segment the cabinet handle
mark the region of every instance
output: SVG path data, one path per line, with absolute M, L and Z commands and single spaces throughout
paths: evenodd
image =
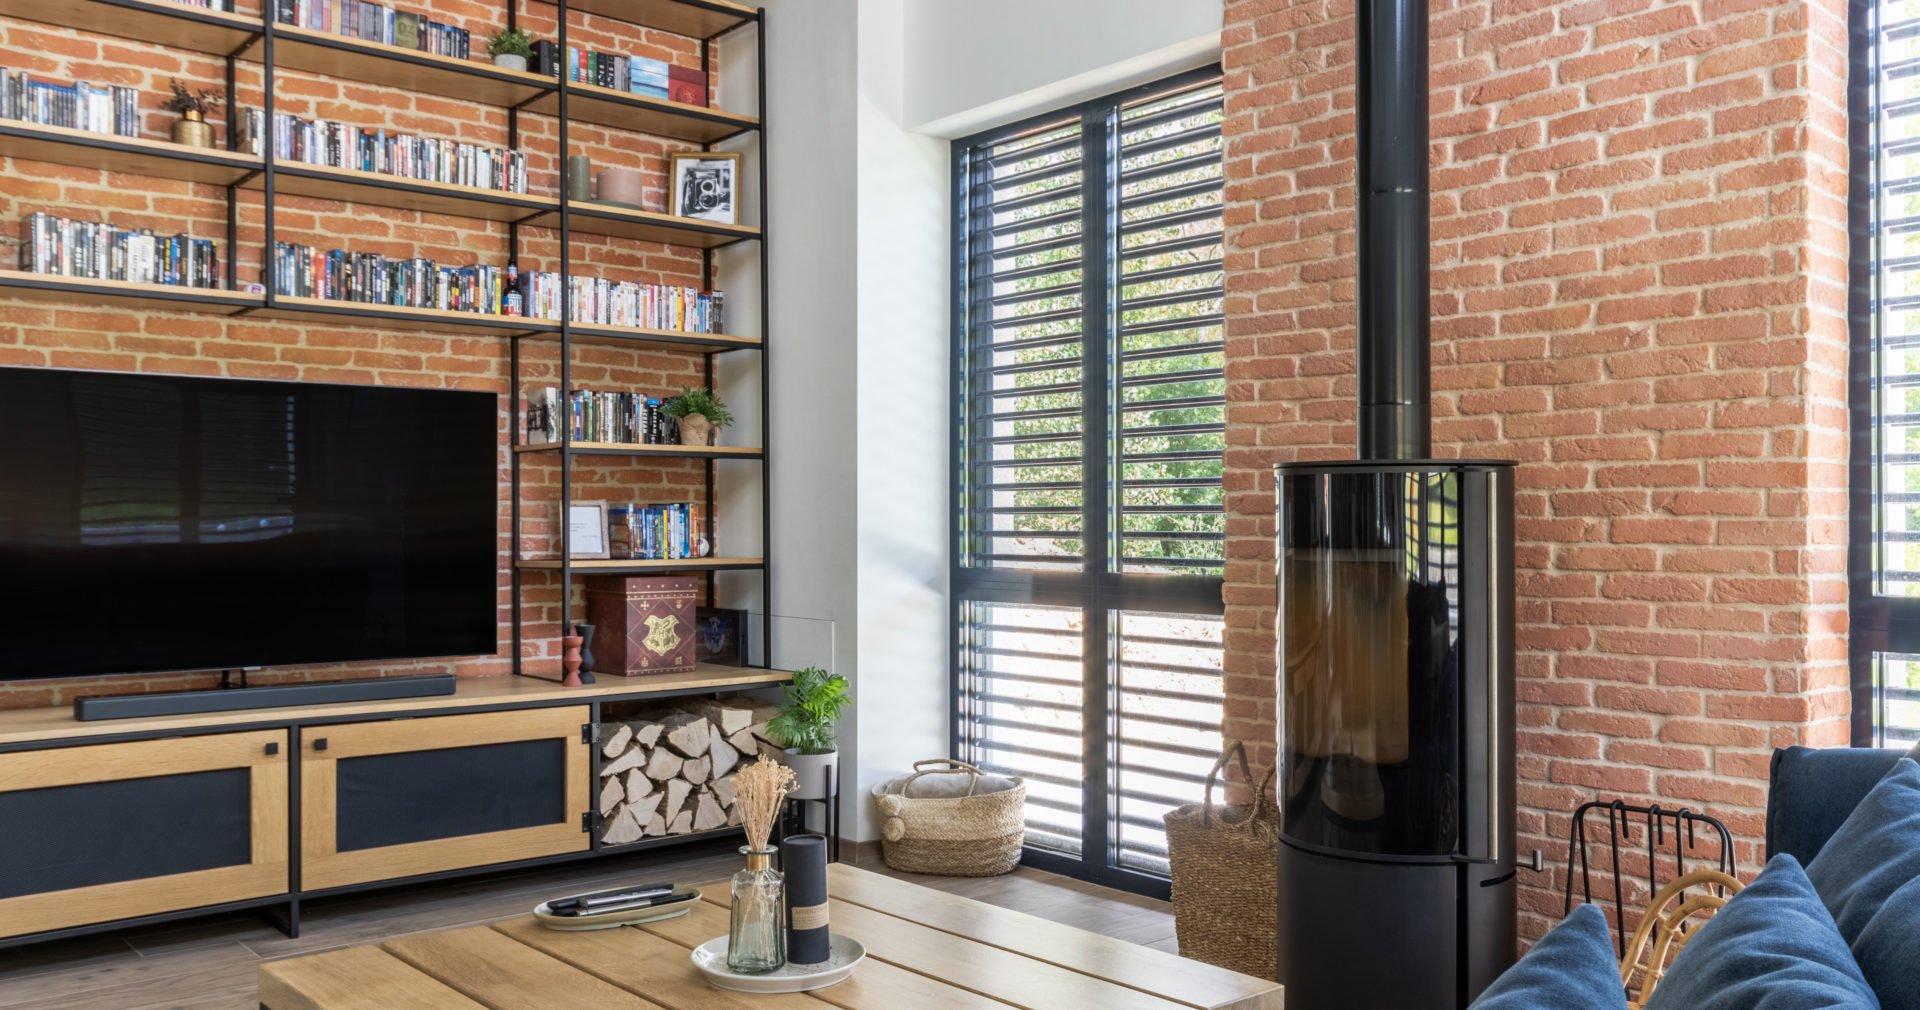
M 270 742 L 266 744 L 264 749 L 267 756 L 275 756 L 279 754 L 280 746 L 277 742 Z
M 314 751 L 324 751 L 328 749 L 328 738 L 321 737 L 314 740 Z

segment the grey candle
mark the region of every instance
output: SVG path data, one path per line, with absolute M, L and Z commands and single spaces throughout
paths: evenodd
M 592 171 L 590 158 L 585 155 L 573 155 L 568 157 L 568 196 L 571 201 L 585 201 L 591 199 L 591 185 Z
M 797 964 L 815 964 L 827 961 L 830 956 L 827 886 L 827 839 L 820 834 L 800 834 L 785 838 L 779 844 L 785 877 L 788 925 L 787 940 L 787 961 Z

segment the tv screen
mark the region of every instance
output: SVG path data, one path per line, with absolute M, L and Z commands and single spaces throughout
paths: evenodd
M 0 568 L 9 600 L 0 610 L 0 679 L 210 669 L 492 653 L 497 649 L 498 407 L 492 393 L 0 368 L 0 407 L 12 421 L 0 446 Z

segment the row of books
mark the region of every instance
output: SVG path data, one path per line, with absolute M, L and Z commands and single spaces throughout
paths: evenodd
M 198 8 L 232 13 L 234 9 L 232 0 L 172 0 L 175 2 Z
M 553 444 L 561 441 L 560 424 L 568 425 L 568 441 L 632 444 L 678 444 L 680 435 L 678 421 L 664 412 L 663 405 L 671 397 L 649 396 L 638 392 L 575 390 L 569 395 L 563 408 L 559 386 L 531 388 L 528 393 L 525 416 L 527 444 Z
M 149 230 L 120 229 L 98 222 L 76 221 L 38 212 L 21 219 L 20 269 L 30 272 L 84 278 L 203 288 L 220 288 L 219 263 L 214 242 L 185 235 L 161 236 Z
M 503 268 L 481 265 L 446 268 L 427 258 L 393 258 L 374 253 L 359 253 L 340 250 L 323 251 L 304 245 L 276 241 L 271 263 L 264 269 L 265 280 L 277 294 L 388 306 L 436 309 L 494 315 L 520 316 L 517 271 L 512 267 Z
M 643 96 L 702 106 L 707 104 L 708 76 L 700 70 L 673 65 L 651 58 L 599 52 L 568 46 L 566 54 L 567 79 Z M 535 45 L 535 72 L 546 72 L 546 63 L 553 53 L 543 55 L 540 45 Z
M 608 508 L 609 552 L 613 558 L 640 560 L 681 559 L 707 557 L 711 552 L 705 508 L 701 503 L 679 502 L 670 503 L 615 505 Z
M 277 22 L 464 60 L 470 57 L 470 37 L 468 30 L 436 22 L 424 15 L 401 11 L 366 0 L 274 0 Z
M 123 86 L 98 86 L 82 81 L 71 84 L 62 84 L 34 79 L 25 71 L 14 73 L 0 66 L 0 116 L 30 123 L 131 137 L 140 136 L 140 120 L 137 89 Z
M 689 287 L 611 281 L 599 278 L 574 276 L 567 280 L 572 290 L 572 322 L 712 334 L 723 332 L 724 293 L 717 291 L 708 292 Z M 561 318 L 562 288 L 555 273 L 531 272 L 522 276 L 521 290 L 527 315 L 554 320 Z
M 527 156 L 514 150 L 363 128 L 332 120 L 311 120 L 276 112 L 273 134 L 274 152 L 277 159 L 516 193 L 528 193 Z M 242 151 L 262 155 L 262 109 L 249 108 L 243 118 L 239 142 Z

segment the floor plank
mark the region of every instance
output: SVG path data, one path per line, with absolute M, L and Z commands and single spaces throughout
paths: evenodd
M 200 1010 L 247 1010 L 256 1006 L 257 967 L 262 961 L 521 917 L 544 898 L 629 884 L 640 878 L 708 882 L 721 880 L 739 866 L 735 840 L 433 884 L 383 890 L 307 902 L 303 907 L 303 936 L 290 940 L 251 913 L 233 913 L 0 951 L 0 1007 L 9 1010 L 155 1010 L 178 1007 Z M 1171 905 L 1022 867 L 1000 878 L 949 878 L 890 873 L 920 884 L 1163 950 L 1175 951 Z M 884 866 L 863 863 L 867 868 L 889 873 Z

